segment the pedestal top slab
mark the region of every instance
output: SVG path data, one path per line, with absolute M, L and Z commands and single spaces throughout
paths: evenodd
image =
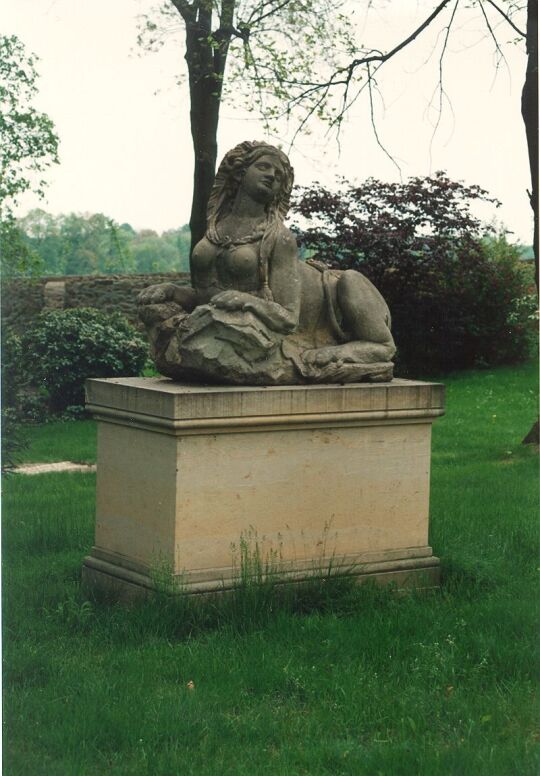
M 86 384 L 87 409 L 98 417 L 124 416 L 142 420 L 152 418 L 154 423 L 173 426 L 212 421 L 218 424 L 240 421 L 276 422 L 280 419 L 301 421 L 346 418 L 361 415 L 363 419 L 387 417 L 435 417 L 444 414 L 444 388 L 442 384 L 400 379 L 387 383 L 364 383 L 340 385 L 331 384 L 259 387 L 239 386 L 215 386 L 178 383 L 166 378 L 129 378 L 89 379 Z

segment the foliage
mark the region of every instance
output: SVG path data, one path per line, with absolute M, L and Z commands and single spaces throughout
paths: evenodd
M 440 25 L 434 49 L 438 63 L 433 105 L 438 102 L 441 110 L 446 96 L 443 86 L 445 55 L 456 30 L 468 25 L 492 42 L 494 59 L 497 68 L 504 59 L 504 44 L 524 43 L 527 4 L 508 2 L 504 11 L 491 0 L 442 0 L 426 4 L 418 13 L 425 14 L 416 29 L 409 29 L 386 51 L 381 50 L 377 41 L 363 43 L 368 15 L 392 14 L 386 1 L 367 3 L 360 13 L 351 3 L 301 0 L 223 0 L 214 4 L 185 0 L 164 0 L 150 14 L 142 17 L 139 35 L 139 45 L 150 51 L 158 49 L 170 35 L 177 37 L 184 25 L 192 107 L 197 103 L 195 95 L 211 80 L 218 100 L 231 100 L 248 110 L 259 112 L 266 130 L 274 129 L 276 119 L 285 117 L 293 125 L 293 140 L 299 131 L 310 133 L 313 119 L 321 119 L 339 132 L 347 112 L 364 97 L 376 140 L 384 151 L 376 127 L 376 99 L 381 68 L 421 37 Z M 199 49 L 189 44 L 190 24 L 198 37 Z M 220 51 L 220 70 L 216 70 L 214 53 Z
M 89 308 L 48 311 L 41 314 L 35 326 L 22 337 L 25 367 L 32 382 L 47 388 L 51 410 L 56 411 L 84 403 L 84 381 L 91 377 L 109 377 L 139 375 L 147 358 L 147 345 L 141 335 L 118 313 L 108 314 Z
M 1 361 L 2 365 L 1 376 L 1 392 L 2 404 L 15 409 L 21 389 L 27 382 L 27 380 L 22 363 L 23 357 L 23 350 L 20 337 L 8 330 L 2 331 L 1 346 Z
M 1 399 L 2 403 L 1 420 L 1 468 L 3 473 L 9 473 L 20 460 L 28 446 L 28 438 L 21 424 L 20 400 L 21 392 L 27 381 L 22 366 L 22 345 L 19 337 L 8 331 L 3 331 L 1 341 Z
M 12 407 L 3 406 L 1 412 L 1 468 L 2 474 L 6 474 L 11 473 L 24 456 L 29 444 L 28 436 L 23 427 L 16 411 Z
M 28 420 L 43 421 L 46 414 L 46 410 L 42 396 L 27 391 L 29 380 L 23 362 L 23 348 L 20 338 L 8 330 L 2 332 L 1 349 L 2 360 L 1 381 L 2 390 L 1 395 L 2 406 L 1 415 L 1 464 L 2 474 L 12 472 L 16 465 L 24 460 L 29 446 L 29 434 L 23 423 Z
M 38 255 L 28 247 L 12 213 L 6 212 L 0 220 L 0 269 L 3 277 L 31 276 L 36 275 L 43 269 Z
M 456 29 L 463 30 L 468 18 L 477 33 L 480 28 L 493 45 L 496 70 L 505 57 L 501 45 L 503 41 L 515 43 L 525 38 L 524 25 L 526 13 L 526 3 L 509 1 L 505 13 L 493 0 L 489 0 L 489 5 L 481 0 L 435 0 L 424 4 L 423 19 L 417 27 L 404 33 L 401 40 L 396 40 L 394 46 L 384 51 L 377 47 L 361 43 L 350 45 L 343 50 L 338 64 L 321 70 L 313 69 L 311 77 L 298 79 L 292 78 L 285 81 L 289 89 L 287 104 L 288 110 L 305 110 L 303 122 L 315 117 L 321 118 L 338 129 L 347 113 L 363 94 L 367 102 L 374 134 L 378 144 L 387 153 L 380 141 L 376 127 L 374 98 L 378 89 L 379 70 L 387 63 L 416 41 L 426 30 L 432 30 L 436 22 L 441 25 L 432 51 L 438 60 L 437 79 L 434 95 L 439 103 L 439 116 L 444 100 L 447 96 L 443 84 L 445 56 Z M 366 4 L 365 13 L 391 13 L 388 3 L 383 1 L 379 4 L 371 0 Z M 354 12 L 342 20 L 342 25 L 352 27 L 354 23 Z M 509 25 L 500 29 L 501 14 Z M 328 110 L 328 105 L 335 105 L 334 110 Z M 334 42 L 332 38 L 323 39 Z
M 313 224 L 302 232 L 300 242 L 333 267 L 358 269 L 377 286 L 389 304 L 398 351 L 398 362 L 402 373 L 458 369 L 478 365 L 518 361 L 528 356 L 534 298 L 527 293 L 519 266 L 519 249 L 509 245 L 504 236 L 482 236 L 490 231 L 471 213 L 471 205 L 480 201 L 496 203 L 481 188 L 452 181 L 440 171 L 432 177 L 410 179 L 405 183 L 385 183 L 371 178 L 359 186 L 343 182 L 340 191 L 334 192 L 319 186 L 301 190 L 297 195 L 294 207 L 297 214 L 312 219 Z
M 46 181 L 41 177 L 51 164 L 58 162 L 58 140 L 52 121 L 47 115 L 36 110 L 32 104 L 37 92 L 36 56 L 27 53 L 23 44 L 16 36 L 0 35 L 0 134 L 2 141 L 0 148 L 0 233 L 2 274 L 7 275 L 28 274 L 36 265 L 36 256 L 26 249 L 20 237 L 13 212 L 20 195 L 32 188 L 39 196 L 43 196 Z
M 115 271 L 123 272 L 128 271 L 131 263 L 126 248 L 126 239 L 123 232 L 118 230 L 114 222 L 101 214 L 95 214 L 85 217 L 71 214 L 62 219 L 63 252 L 61 256 L 65 259 L 65 274 L 89 274 L 96 273 L 109 274 Z
M 327 77 L 355 52 L 355 43 L 350 20 L 343 11 L 346 3 L 327 0 L 280 0 L 239 2 L 235 0 L 224 0 L 217 4 L 215 24 L 209 19 L 205 42 L 208 56 L 201 58 L 205 62 L 212 60 L 212 52 L 224 47 L 224 37 L 226 41 L 227 69 L 213 74 L 221 84 L 223 99 L 238 108 L 239 102 L 245 110 L 259 113 L 266 130 L 273 128 L 277 119 L 290 113 L 297 91 L 313 78 L 314 72 Z M 139 36 L 140 46 L 151 51 L 158 49 L 170 35 L 180 31 L 179 13 L 189 25 L 189 3 L 178 0 L 164 0 L 150 15 L 142 17 Z M 302 102 L 303 116 L 315 110 L 319 118 L 330 120 L 337 114 L 337 105 L 330 99 L 321 102 L 315 93 L 312 100 L 307 94 Z M 190 11 L 195 18 L 197 3 L 192 3 Z M 322 46 L 320 42 L 332 40 L 332 46 Z M 223 21 L 228 16 L 231 23 L 227 28 Z M 202 10 L 198 21 L 203 26 Z
M 166 231 L 161 236 L 151 230 L 143 230 L 134 234 L 130 246 L 137 271 L 143 273 L 181 271 L 189 271 L 190 230 L 187 225 L 179 229 Z
M 139 41 L 144 48 L 155 49 L 171 31 L 182 30 L 188 76 L 190 103 L 190 122 L 194 156 L 193 196 L 190 218 L 191 250 L 204 235 L 206 227 L 205 212 L 214 180 L 217 155 L 217 137 L 222 99 L 229 92 L 238 106 L 240 93 L 245 97 L 244 106 L 251 111 L 255 105 L 267 123 L 285 110 L 284 101 L 290 93 L 290 82 L 311 80 L 314 66 L 325 68 L 329 62 L 337 66 L 342 47 L 350 57 L 354 48 L 349 35 L 350 29 L 340 11 L 344 0 L 246 0 L 222 0 L 216 3 L 184 0 L 166 0 L 149 16 L 143 17 Z M 331 39 L 333 45 L 321 46 L 321 41 Z M 317 96 L 320 113 L 326 109 Z M 315 110 L 315 105 L 310 105 L 307 112 Z M 229 88 L 234 81 L 234 90 Z
M 3 140 L 0 152 L 0 203 L 4 209 L 6 201 L 12 202 L 24 192 L 32 187 L 34 174 L 42 174 L 52 162 L 57 162 L 57 151 L 58 141 L 51 119 L 46 115 L 35 110 L 31 103 L 37 93 L 36 81 L 38 76 L 35 66 L 36 58 L 33 54 L 28 55 L 22 42 L 15 36 L 0 35 L 0 130 Z M 43 193 L 45 182 L 42 178 L 36 182 L 36 192 Z
M 177 272 L 188 269 L 189 246 L 190 242 L 189 227 L 185 226 L 180 229 L 167 231 L 160 235 L 151 230 L 136 231 L 127 223 L 120 225 L 110 218 L 102 214 L 65 214 L 54 216 L 41 209 L 34 209 L 18 221 L 21 238 L 29 251 L 39 257 L 41 273 L 45 275 L 72 275 L 130 273 Z

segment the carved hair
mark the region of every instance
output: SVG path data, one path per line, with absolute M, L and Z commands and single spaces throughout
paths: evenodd
M 293 170 L 287 157 L 279 148 L 261 141 L 246 141 L 236 146 L 225 155 L 219 167 L 208 203 L 207 214 L 207 238 L 216 245 L 223 243 L 216 224 L 231 212 L 241 181 L 247 169 L 261 157 L 266 155 L 276 157 L 283 168 L 284 173 L 278 195 L 266 205 L 267 218 L 266 223 L 261 230 L 245 236 L 240 242 L 245 243 L 261 240 L 259 259 L 259 270 L 262 296 L 271 299 L 272 295 L 268 285 L 268 264 L 282 223 L 288 211 L 294 176 Z

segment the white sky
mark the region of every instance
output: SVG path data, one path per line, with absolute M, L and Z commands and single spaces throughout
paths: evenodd
M 136 46 L 137 14 L 153 7 L 153 0 L 3 0 L 0 9 L 0 26 L 4 34 L 17 34 L 41 59 L 38 65 L 40 94 L 36 104 L 53 118 L 59 135 L 61 164 L 51 169 L 45 204 L 29 196 L 23 201 L 20 215 L 38 205 L 52 212 L 100 212 L 136 227 L 161 230 L 180 226 L 189 220 L 193 159 L 189 126 L 188 88 L 175 86 L 175 78 L 184 68 L 182 36 L 172 39 L 159 54 L 138 56 Z M 484 37 L 485 26 L 478 11 L 462 14 L 457 35 L 451 40 L 445 67 L 445 87 L 452 104 L 446 107 L 429 156 L 432 127 L 426 109 L 437 81 L 438 55 L 432 53 L 442 24 L 438 24 L 384 66 L 380 83 L 385 102 L 377 101 L 378 134 L 402 167 L 404 177 L 445 169 L 451 177 L 482 185 L 504 203 L 498 211 L 490 207 L 481 213 L 489 221 L 494 215 L 524 243 L 532 243 L 532 220 L 526 190 L 530 185 L 525 137 L 520 111 L 520 100 L 526 62 L 522 46 L 504 46 L 509 68 L 503 64 L 495 78 L 493 44 Z M 340 174 L 357 181 L 372 176 L 385 180 L 398 180 L 394 166 L 376 144 L 369 118 L 368 97 L 356 103 L 342 131 L 340 147 L 315 124 L 311 136 L 300 138 L 290 155 L 299 185 L 317 180 L 329 184 Z M 363 42 L 386 51 L 409 34 L 436 4 L 427 0 L 394 0 L 365 15 L 367 0 L 353 1 L 355 23 Z M 229 105 L 223 105 L 219 135 L 219 157 L 242 139 L 265 139 L 260 123 Z M 494 13 L 489 15 L 503 42 L 511 37 L 507 24 Z M 293 131 L 284 125 L 280 136 L 286 148 Z

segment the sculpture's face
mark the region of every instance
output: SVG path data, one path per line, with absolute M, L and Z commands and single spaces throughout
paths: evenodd
M 271 202 L 279 193 L 285 176 L 285 172 L 281 163 L 278 158 L 270 154 L 267 154 L 260 157 L 248 167 L 243 177 L 241 185 L 248 195 L 257 201 L 265 203 Z

